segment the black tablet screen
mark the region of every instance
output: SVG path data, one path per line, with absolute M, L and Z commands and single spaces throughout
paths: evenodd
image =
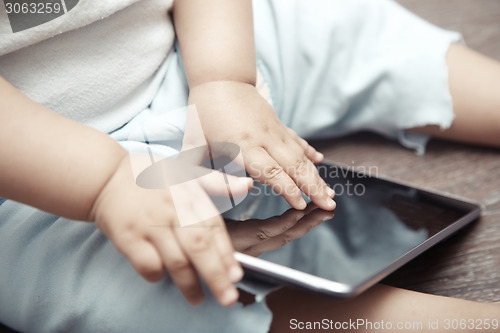
M 224 215 L 236 251 L 254 256 L 307 273 L 352 286 L 358 285 L 369 279 L 412 249 L 449 226 L 469 212 L 473 208 L 442 201 L 439 197 L 411 188 L 355 172 L 352 168 L 342 168 L 323 164 L 318 166 L 320 174 L 335 191 L 337 207 L 334 212 L 326 212 L 309 203 L 305 212 L 292 209 L 283 198 L 274 193 L 265 185 L 257 184 L 246 199 Z

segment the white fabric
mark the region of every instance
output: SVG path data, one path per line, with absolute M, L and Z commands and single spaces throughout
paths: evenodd
M 165 70 L 157 71 L 173 47 L 175 37 L 172 22 L 169 13 L 174 0 L 122 0 L 118 1 L 82 0 L 71 11 L 49 22 L 24 31 L 13 33 L 10 27 L 8 18 L 2 2 L 0 6 L 0 74 L 29 97 L 47 107 L 67 117 L 84 123 L 105 132 L 109 132 L 119 127 L 148 106 L 157 90 Z
M 454 118 L 452 103 L 448 85 L 448 72 L 445 57 L 451 42 L 461 42 L 461 34 L 444 30 L 432 25 L 406 10 L 393 1 L 375 0 L 332 0 L 322 1 L 276 0 L 272 1 L 254 1 L 255 21 L 255 37 L 257 49 L 258 68 L 262 73 L 271 93 L 272 103 L 281 121 L 305 138 L 332 138 L 363 130 L 373 131 L 398 141 L 403 145 L 420 153 L 424 152 L 428 136 L 407 133 L 404 129 L 433 124 L 445 129 L 450 126 Z

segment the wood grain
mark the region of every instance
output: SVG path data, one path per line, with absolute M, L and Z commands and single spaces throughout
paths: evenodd
M 484 54 L 496 59 L 500 59 L 500 1 L 496 0 L 398 0 L 399 3 L 430 22 L 444 28 L 461 32 L 468 46 Z

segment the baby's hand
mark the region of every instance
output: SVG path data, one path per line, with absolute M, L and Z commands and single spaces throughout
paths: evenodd
M 282 124 L 270 104 L 263 98 L 259 94 L 254 86 L 245 83 L 229 81 L 206 82 L 191 89 L 190 93 L 189 104 L 194 104 L 198 112 L 205 136 L 208 142 L 229 142 L 237 144 L 242 150 L 246 170 L 255 179 L 270 186 L 276 192 L 282 195 L 293 208 L 304 210 L 307 204 L 302 197 L 301 190 L 319 207 L 326 210 L 333 210 L 336 203 L 332 200 L 334 192 L 320 177 L 314 164 L 322 161 L 323 156 L 291 130 Z M 190 135 L 188 126 L 186 132 L 184 145 L 195 146 L 203 145 L 203 142 L 186 142 L 197 135 Z
M 97 226 L 112 242 L 121 253 L 126 256 L 137 272 L 149 281 L 158 281 L 163 277 L 166 269 L 187 300 L 194 305 L 201 303 L 204 297 L 198 274 L 204 279 L 221 305 L 226 306 L 232 305 L 238 299 L 238 293 L 233 283 L 242 278 L 243 271 L 233 255 L 234 251 L 222 219 L 219 215 L 189 226 L 180 227 L 176 213 L 179 206 L 174 206 L 172 196 L 168 190 L 155 190 L 141 188 L 135 184 L 130 161 L 127 156 L 121 163 L 119 167 L 100 193 L 95 203 L 92 216 Z M 189 186 L 183 186 L 181 192 L 176 191 L 176 200 L 186 205 L 186 213 L 202 216 L 208 211 L 216 209 L 202 187 L 208 187 L 217 192 L 217 185 L 224 184 L 222 192 L 227 191 L 223 178 L 215 179 L 223 176 L 219 173 L 214 173 L 214 183 L 201 184 L 196 181 L 189 182 Z M 245 178 L 227 177 L 234 192 L 246 193 L 252 185 L 251 179 Z

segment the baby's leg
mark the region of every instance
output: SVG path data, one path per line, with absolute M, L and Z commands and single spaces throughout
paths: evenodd
M 353 299 L 341 300 L 318 294 L 313 294 L 286 288 L 281 289 L 267 296 L 267 303 L 273 313 L 273 320 L 270 332 L 287 332 L 294 328 L 300 328 L 299 323 L 315 322 L 328 323 L 333 329 L 317 328 L 303 331 L 345 332 L 416 332 L 420 333 L 431 332 L 472 332 L 476 331 L 487 332 L 498 332 L 500 317 L 500 304 L 487 304 L 419 293 L 381 285 L 377 285 L 360 296 Z M 344 323 L 344 329 L 335 329 L 335 324 L 340 325 Z M 356 327 L 351 323 L 361 324 Z
M 446 139 L 489 145 L 500 147 L 500 63 L 461 45 L 452 44 L 447 55 L 447 62 L 449 70 L 449 84 L 454 108 L 455 118 L 451 127 L 443 132 L 438 126 L 429 126 L 412 129 L 415 131 Z

